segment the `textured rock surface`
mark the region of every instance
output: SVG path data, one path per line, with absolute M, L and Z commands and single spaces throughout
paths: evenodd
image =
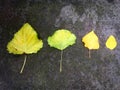
M 0 90 L 119 90 L 120 88 L 120 34 L 120 1 L 118 0 L 63 0 L 59 0 L 56 2 L 49 0 L 43 1 L 45 0 L 1 0 L 0 3 Z M 23 74 L 20 74 L 19 72 L 24 60 L 24 55 L 13 55 L 8 53 L 6 49 L 7 44 L 12 38 L 14 33 L 18 31 L 19 29 L 25 22 L 29 22 L 37 31 L 39 36 L 43 39 L 44 43 L 44 48 L 36 54 L 28 55 L 27 62 Z M 72 32 L 77 36 L 76 44 L 64 50 L 63 59 L 63 71 L 61 74 L 59 71 L 60 51 L 49 47 L 47 43 L 47 37 L 53 33 L 56 30 L 62 28 L 68 29 Z M 92 50 L 91 53 L 92 58 L 88 58 L 88 50 L 84 47 L 82 41 L 81 43 L 81 38 L 87 33 L 92 30 L 90 29 L 95 29 L 95 33 L 98 35 L 100 43 L 100 50 Z M 110 34 L 114 35 L 118 42 L 117 48 L 112 51 L 107 49 L 105 46 L 105 42 Z

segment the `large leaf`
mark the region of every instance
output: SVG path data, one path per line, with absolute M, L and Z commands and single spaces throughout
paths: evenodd
M 52 47 L 56 48 L 60 50 L 63 50 L 69 46 L 69 45 L 73 45 L 75 43 L 76 37 L 76 36 L 69 31 L 64 29 L 60 29 L 62 30 L 57 30 L 53 35 L 48 37 L 48 44 Z
M 8 49 L 9 53 L 18 54 L 26 54 L 37 53 L 38 49 L 39 51 L 43 46 L 43 44 L 42 40 L 40 40 L 38 39 L 36 31 L 32 28 L 30 24 L 26 23 L 25 23 L 20 30 L 16 33 L 15 34 L 12 40 L 8 43 L 7 47 L 7 51 Z M 27 56 L 25 55 L 24 63 L 23 63 L 20 73 L 22 73 L 24 69 L 26 62 Z
M 117 42 L 114 36 L 112 35 L 110 35 L 106 42 L 106 47 L 112 50 L 117 46 Z
M 43 47 L 43 43 L 42 40 L 40 40 L 38 39 L 36 31 L 31 27 L 31 24 L 30 26 L 27 22 L 26 24 L 24 24 L 20 30 L 16 33 L 15 34 L 13 39 L 9 42 L 7 46 L 7 51 L 8 49 L 9 53 L 18 54 L 25 54 L 23 53 L 27 54 L 36 53 L 39 49 Z

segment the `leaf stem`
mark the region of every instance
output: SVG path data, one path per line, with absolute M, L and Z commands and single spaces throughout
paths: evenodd
M 22 74 L 26 63 L 27 55 L 25 55 L 24 61 L 22 67 L 20 71 L 20 74 Z
M 62 64 L 63 54 L 63 50 L 61 50 L 61 55 L 60 66 L 60 72 L 62 72 Z
M 91 53 L 89 48 L 89 58 L 91 58 Z

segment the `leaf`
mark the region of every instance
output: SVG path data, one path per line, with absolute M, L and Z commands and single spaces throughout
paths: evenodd
M 117 42 L 114 36 L 112 35 L 110 35 L 106 42 L 106 47 L 112 50 L 117 46 Z
M 83 41 L 85 45 L 83 45 L 89 49 L 99 49 L 99 43 L 97 35 L 93 32 L 95 31 L 92 31 L 87 34 L 82 38 L 82 43 Z
M 7 46 L 7 51 L 8 49 L 9 53 L 18 54 L 28 54 L 37 53 L 38 49 L 39 50 L 43 47 L 43 43 L 42 40 L 40 40 L 38 39 L 36 31 L 33 29 L 29 23 L 25 23 L 20 30 L 16 33 L 15 34 L 13 39 L 9 42 Z M 27 56 L 25 55 L 24 63 L 23 63 L 20 73 L 22 73 L 26 63 Z
M 25 53 L 26 54 L 37 53 L 38 50 L 43 47 L 43 43 L 41 39 L 40 41 L 37 36 L 37 34 L 33 28 L 27 23 L 25 24 L 24 24 L 20 30 L 16 33 L 15 34 L 13 39 L 9 42 L 7 46 L 7 51 L 8 49 L 9 53 L 18 54 L 24 54 Z
M 97 35 L 93 32 L 95 31 L 92 31 L 87 34 L 82 38 L 82 42 L 84 42 L 84 46 L 88 48 L 89 50 L 89 58 L 91 58 L 90 51 L 92 49 L 99 49 L 99 41 Z
M 56 48 L 60 50 L 63 50 L 69 46 L 69 45 L 73 45 L 75 43 L 76 37 L 76 36 L 69 31 L 64 29 L 60 29 L 62 30 L 57 30 L 53 35 L 48 37 L 48 44 L 52 47 Z
M 60 67 L 60 72 L 62 72 L 62 60 L 63 50 L 69 46 L 75 44 L 76 38 L 76 36 L 70 32 L 71 31 L 64 29 L 60 29 L 62 30 L 57 30 L 53 35 L 48 37 L 48 43 L 50 46 L 58 49 L 61 50 L 61 54 Z

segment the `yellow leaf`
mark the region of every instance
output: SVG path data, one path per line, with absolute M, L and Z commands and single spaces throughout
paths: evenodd
M 42 40 L 40 40 L 38 39 L 36 31 L 32 28 L 30 24 L 26 23 L 25 23 L 20 30 L 16 33 L 15 34 L 13 39 L 9 42 L 7 46 L 7 51 L 8 49 L 9 53 L 18 54 L 24 54 L 25 53 L 26 54 L 37 53 L 37 51 L 43 47 L 43 43 Z
M 7 51 L 8 49 L 9 53 L 18 54 L 26 54 L 37 53 L 37 51 L 43 47 L 43 43 L 42 40 L 40 40 L 38 39 L 36 31 L 33 29 L 29 23 L 25 23 L 20 30 L 16 33 L 15 34 L 13 39 L 9 42 L 7 46 Z M 20 73 L 22 73 L 24 69 L 26 62 L 27 56 L 25 55 L 24 63 L 23 63 Z
M 117 42 L 114 36 L 112 35 L 110 35 L 106 42 L 106 47 L 112 50 L 117 46 Z
M 89 49 L 89 50 L 94 49 L 99 49 L 99 41 L 97 35 L 93 32 L 95 31 L 92 31 L 87 34 L 82 38 L 82 43 L 83 41 L 85 45 L 83 45 Z

